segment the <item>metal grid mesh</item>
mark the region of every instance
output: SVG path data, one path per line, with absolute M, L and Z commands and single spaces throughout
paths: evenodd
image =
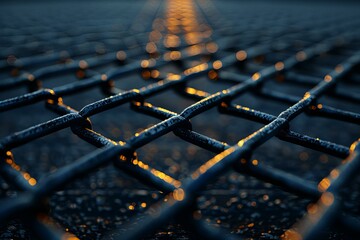
M 320 97 L 324 95 L 358 103 L 360 98 L 356 91 L 340 88 L 339 81 L 346 81 L 356 86 L 360 61 L 359 41 L 358 20 L 348 16 L 302 21 L 300 26 L 290 28 L 282 23 L 292 18 L 284 19 L 267 32 L 262 24 L 236 26 L 236 22 L 225 21 L 209 1 L 168 1 L 163 5 L 157 1 L 149 1 L 138 18 L 145 22 L 151 19 L 153 30 L 149 33 L 140 29 L 137 21 L 131 24 L 132 28 L 141 32 L 127 38 L 133 45 L 128 49 L 106 53 L 100 44 L 94 49 L 92 44 L 81 44 L 81 37 L 73 41 L 80 43 L 65 51 L 56 50 L 51 54 L 32 56 L 37 49 L 33 46 L 13 46 L 12 53 L 20 52 L 23 57 L 18 59 L 4 51 L 7 59 L 0 68 L 20 76 L 3 79 L 0 84 L 2 92 L 27 86 L 30 93 L 0 101 L 0 111 L 4 112 L 40 102 L 46 102 L 46 109 L 58 113 L 59 117 L 35 125 L 2 138 L 0 144 L 2 154 L 1 175 L 9 184 L 21 191 L 16 198 L 6 198 L 2 200 L 0 215 L 1 223 L 18 216 L 44 239 L 71 238 L 75 236 L 56 228 L 47 214 L 46 199 L 78 178 L 86 176 L 103 166 L 112 163 L 120 170 L 150 187 L 160 191 L 164 196 L 165 202 L 154 204 L 136 227 L 128 226 L 129 231 L 121 238 L 138 239 L 154 232 L 174 219 L 190 228 L 200 237 L 217 239 L 224 236 L 222 232 L 204 223 L 196 202 L 203 189 L 218 177 L 232 169 L 278 186 L 289 192 L 312 200 L 304 217 L 281 236 L 286 239 L 316 238 L 328 227 L 336 223 L 342 226 L 350 236 L 358 234 L 360 224 L 357 219 L 342 213 L 342 201 L 341 190 L 353 180 L 360 164 L 358 140 L 349 147 L 310 136 L 291 130 L 292 123 L 298 115 L 305 114 L 359 124 L 360 115 L 358 109 L 347 111 L 329 106 L 321 101 Z M 11 151 L 34 140 L 66 128 L 71 128 L 72 132 L 87 142 L 100 148 L 58 169 L 40 180 L 21 170 Z M 317 185 L 283 170 L 265 165 L 262 160 L 252 158 L 258 147 L 274 137 L 344 159 L 339 166 L 335 168 Z M 217 154 L 180 181 L 137 157 L 136 151 L 170 132 L 190 143 Z M 93 130 L 90 118 L 129 102 L 132 110 L 162 120 L 125 140 L 117 141 L 108 138 Z M 192 119 L 217 106 L 219 113 L 246 119 L 263 124 L 261 128 L 233 145 L 212 138 L 192 130 Z M 171 89 L 184 97 L 196 101 L 178 113 L 150 104 L 149 98 Z M 272 114 L 236 104 L 236 98 L 246 93 L 272 101 L 285 103 L 290 106 L 279 114 Z M 106 94 L 111 96 L 86 105 L 78 111 L 66 104 L 62 97 L 73 95 L 98 87 Z M 142 78 L 153 82 L 142 87 L 128 90 L 119 89 L 114 82 L 135 72 L 141 72 Z M 274 79 L 278 79 L 277 86 L 283 81 L 306 88 L 301 97 L 265 86 Z M 40 83 L 73 71 L 80 80 L 43 89 Z M 211 81 L 211 86 L 197 87 L 191 84 L 204 77 Z M 114 63 L 121 64 L 100 73 L 96 68 Z M 17 31 L 9 32 L 8 38 L 21 38 Z M 81 55 L 87 55 L 96 52 L 101 55 L 82 59 Z M 142 58 L 144 48 L 149 56 L 148 60 Z M 300 73 L 299 69 L 309 69 L 307 75 Z M 225 88 L 219 83 L 229 83 L 230 87 Z M 22 69 L 33 69 L 22 74 Z M 24 49 L 28 48 L 28 58 Z M 259 37 L 260 29 L 264 35 Z

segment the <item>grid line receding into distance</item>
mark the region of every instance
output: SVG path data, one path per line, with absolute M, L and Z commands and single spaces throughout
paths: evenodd
M 348 236 L 359 236 L 360 220 L 343 212 L 342 207 L 344 199 L 341 192 L 344 187 L 351 184 L 360 168 L 360 140 L 355 140 L 349 147 L 292 130 L 295 117 L 305 114 L 360 125 L 360 113 L 357 108 L 350 111 L 333 107 L 320 99 L 324 95 L 333 98 L 358 104 L 360 99 L 356 92 L 345 91 L 338 86 L 341 81 L 358 84 L 360 60 L 360 32 L 355 30 L 359 27 L 360 19 L 349 20 L 349 15 L 335 19 L 311 19 L 301 21 L 301 30 L 280 23 L 263 36 L 258 35 L 260 31 L 267 31 L 262 24 L 237 27 L 237 23 L 224 18 L 211 1 L 176 0 L 160 1 L 147 1 L 141 12 L 126 30 L 113 34 L 122 36 L 134 45 L 117 48 L 120 44 L 106 52 L 103 48 L 93 48 L 91 44 L 81 44 L 81 36 L 65 51 L 60 47 L 51 53 L 36 52 L 36 45 L 30 48 L 28 56 L 21 43 L 12 47 L 13 53 L 24 51 L 24 57 L 18 58 L 3 51 L 6 58 L 0 65 L 1 70 L 16 75 L 0 81 L 1 92 L 28 87 L 29 93 L 0 100 L 0 112 L 7 112 L 40 102 L 45 102 L 46 109 L 60 115 L 54 118 L 0 138 L 1 159 L 0 175 L 7 183 L 19 191 L 16 197 L 1 198 L 0 221 L 4 225 L 8 220 L 19 218 L 43 239 L 77 239 L 76 235 L 60 228 L 48 214 L 47 199 L 53 194 L 81 177 L 85 177 L 111 163 L 117 168 L 151 188 L 160 191 L 166 201 L 156 202 L 135 226 L 126 225 L 127 233 L 123 235 L 115 229 L 110 233 L 123 239 L 140 239 L 153 233 L 173 221 L 188 226 L 195 235 L 206 239 L 235 238 L 205 222 L 197 205 L 197 199 L 209 184 L 232 169 L 238 173 L 252 176 L 261 181 L 273 184 L 294 195 L 311 200 L 305 215 L 279 237 L 286 239 L 316 239 L 324 234 L 324 230 L 336 224 L 346 230 Z M 74 134 L 99 149 L 73 161 L 40 179 L 34 177 L 17 163 L 13 150 L 35 140 L 69 127 Z M 255 159 L 251 156 L 262 145 L 275 137 L 290 144 L 298 145 L 340 158 L 342 162 L 317 184 L 289 172 L 265 164 L 263 159 Z M 179 180 L 138 157 L 137 150 L 171 132 L 184 141 L 216 154 L 183 179 Z M 156 124 L 145 128 L 128 139 L 118 141 L 108 138 L 93 130 L 91 118 L 129 102 L 131 110 L 161 120 Z M 236 144 L 223 142 L 193 130 L 192 119 L 215 107 L 220 114 L 263 124 L 261 128 L 244 138 L 239 138 Z M 178 113 L 150 103 L 150 98 L 173 89 L 179 96 L 195 102 Z M 278 115 L 235 103 L 243 94 L 250 94 L 267 101 L 280 102 L 289 106 Z M 76 95 L 98 87 L 107 97 L 88 104 L 77 111 L 62 98 Z M 116 80 L 140 72 L 143 79 L 151 83 L 139 88 L 124 90 L 116 87 Z M 285 81 L 289 84 L 308 89 L 300 96 L 270 88 L 265 84 L 275 80 L 278 85 Z M 42 84 L 56 76 L 66 76 L 74 71 L 80 80 L 43 89 Z M 195 87 L 191 84 L 204 77 L 217 89 L 227 83 L 231 86 L 214 91 Z M 17 31 L 7 31 L 0 39 L 21 37 Z M 326 57 L 332 67 L 319 66 L 318 59 Z M 141 28 L 140 20 L 151 22 L 151 30 Z M 308 75 L 300 74 L 298 68 L 310 68 Z M 99 72 L 99 67 L 118 65 Z

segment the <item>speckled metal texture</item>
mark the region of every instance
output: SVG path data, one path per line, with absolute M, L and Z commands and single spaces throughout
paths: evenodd
M 1 9 L 0 61 L 0 239 L 228 239 L 358 239 L 360 227 L 359 215 L 360 123 L 360 9 L 357 3 L 303 3 L 190 0 L 141 0 L 137 1 L 4 3 Z

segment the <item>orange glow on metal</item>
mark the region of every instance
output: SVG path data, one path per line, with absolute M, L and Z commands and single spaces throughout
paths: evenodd
M 30 174 L 26 172 L 22 172 L 21 170 L 20 166 L 16 164 L 12 158 L 13 156 L 11 152 L 9 151 L 7 151 L 6 154 L 6 158 L 5 160 L 7 164 L 11 166 L 14 170 L 19 171 L 21 171 L 21 172 L 20 172 L 23 178 L 32 186 L 36 185 L 37 182 L 35 178 L 32 178 Z
M 37 183 L 36 179 L 32 178 L 31 177 L 28 181 L 31 186 L 37 185 L 35 184 Z
M 226 107 L 224 108 L 228 107 L 228 104 L 226 102 L 221 102 L 221 107 Z
M 247 57 L 247 52 L 243 50 L 241 50 L 237 52 L 236 55 L 236 59 L 239 61 L 244 61 Z
M 221 68 L 222 68 L 223 65 L 221 61 L 220 60 L 216 60 L 213 64 L 213 67 L 216 71 L 217 70 Z
M 154 78 L 158 78 L 160 76 L 160 72 L 157 70 L 152 70 L 151 73 L 151 77 Z
M 148 60 L 145 60 L 141 61 L 141 67 L 143 68 L 147 68 L 149 65 L 149 61 Z
M 211 43 L 207 43 L 206 45 L 206 49 L 209 53 L 213 53 L 217 52 L 218 48 L 218 45 L 216 43 L 212 42 Z
M 68 236 L 64 237 L 64 240 L 78 240 L 80 239 L 75 236 L 71 235 L 72 236 Z
M 141 161 L 139 161 L 135 164 L 134 163 L 132 164 L 137 165 L 142 168 L 146 170 L 150 169 L 151 173 L 157 177 L 170 184 L 176 187 L 177 188 L 181 186 L 181 182 L 171 177 L 160 171 L 155 169 L 151 169 L 149 167 L 149 166 Z
M 181 52 L 179 51 L 171 51 L 169 57 L 170 59 L 174 61 L 175 60 L 177 60 L 181 58 Z
M 313 214 L 312 215 L 317 213 L 319 208 L 318 209 L 318 205 L 313 203 L 311 203 L 307 206 L 307 210 L 309 214 Z
M 301 240 L 303 239 L 301 235 L 295 230 L 294 229 L 290 229 L 286 231 L 281 237 L 281 239 L 286 240 Z
M 189 75 L 195 73 L 203 71 L 207 69 L 208 69 L 208 65 L 207 63 L 204 63 L 197 65 L 184 71 L 185 76 L 186 75 Z
M 326 206 L 331 206 L 333 204 L 334 200 L 334 196 L 333 194 L 329 192 L 325 192 L 324 195 L 323 193 L 320 199 L 321 203 L 322 203 Z
M 254 159 L 253 161 L 252 159 L 252 164 L 255 166 L 259 165 L 258 164 L 258 160 Z
M 284 69 L 284 63 L 282 62 L 277 62 L 275 65 L 275 69 L 278 71 L 280 71 Z
M 173 198 L 177 201 L 181 201 L 185 199 L 185 191 L 181 188 L 174 190 L 173 194 Z
M 236 144 L 240 147 L 242 147 L 244 145 L 245 141 L 246 140 L 241 140 Z
M 310 92 L 306 92 L 304 95 L 303 99 L 309 99 L 307 98 L 311 97 L 311 93 Z
M 174 48 L 179 46 L 180 44 L 180 38 L 178 36 L 171 34 L 169 34 L 165 36 L 164 42 L 164 46 L 168 48 Z
M 216 80 L 218 77 L 218 73 L 214 70 L 210 70 L 208 74 L 208 77 L 213 80 Z
M 148 44 L 147 42 L 146 48 L 145 48 L 148 53 L 153 53 L 157 51 L 157 48 L 155 43 L 153 42 L 149 42 Z
M 209 169 L 217 163 L 223 159 L 227 156 L 234 152 L 236 148 L 235 147 L 231 147 L 219 154 L 214 157 L 208 161 L 199 168 L 192 174 L 192 178 L 194 179 L 198 178 L 201 174 L 205 173 Z
M 344 69 L 344 67 L 340 64 L 335 67 L 335 71 L 338 73 L 341 73 Z
M 255 81 L 257 81 L 259 78 L 260 80 L 261 74 L 257 72 L 258 73 L 255 73 L 252 75 L 252 79 Z
M 154 59 L 151 59 L 147 60 L 142 60 L 141 63 L 141 67 L 143 68 L 147 68 L 152 67 L 156 64 L 156 60 Z
M 359 144 L 360 140 L 360 139 L 358 140 L 352 144 L 351 143 L 350 150 L 351 153 L 355 151 L 356 146 Z
M 188 55 L 190 56 L 194 56 L 200 54 L 202 50 L 202 47 L 199 45 L 195 45 L 188 47 L 186 50 Z
M 23 173 L 23 176 L 25 180 L 29 180 L 31 178 L 29 173 Z
M 149 79 L 151 76 L 151 72 L 149 70 L 145 70 L 141 72 L 141 76 L 145 79 Z
M 102 74 L 101 76 L 101 80 L 104 81 L 106 81 L 108 78 L 106 74 Z
M 324 78 L 325 81 L 328 82 L 332 81 L 332 76 L 328 75 L 327 74 Z
M 189 94 L 194 95 L 200 96 L 202 97 L 206 97 L 209 95 L 206 92 L 199 90 L 189 87 L 187 87 L 185 91 Z
M 168 75 L 167 73 L 167 78 L 165 79 L 172 81 L 176 81 L 181 79 L 181 75 L 170 73 Z
M 318 185 L 318 190 L 322 192 L 326 191 L 330 185 L 331 183 L 330 179 L 329 178 L 326 178 L 322 179 Z

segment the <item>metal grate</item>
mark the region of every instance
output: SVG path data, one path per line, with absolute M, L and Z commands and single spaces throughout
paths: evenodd
M 0 91 L 8 93 L 27 87 L 29 93 L 4 98 L 0 102 L 0 111 L 13 122 L 24 117 L 22 111 L 13 111 L 40 102 L 46 102 L 46 109 L 61 116 L 34 125 L 1 138 L 1 178 L 20 192 L 14 197 L 5 196 L 1 201 L 0 214 L 1 224 L 17 217 L 43 239 L 75 238 L 75 235 L 61 229 L 49 217 L 47 199 L 79 178 L 87 177 L 100 168 L 111 163 L 117 168 L 151 188 L 160 191 L 164 200 L 153 204 L 140 220 L 135 220 L 136 226 L 125 224 L 126 234 L 113 230 L 100 236 L 139 239 L 154 233 L 174 220 L 190 229 L 196 237 L 214 239 L 235 237 L 206 223 L 198 206 L 198 199 L 209 184 L 230 170 L 247 175 L 279 187 L 299 197 L 311 200 L 303 217 L 278 237 L 286 239 L 314 239 L 325 234 L 331 226 L 340 225 L 347 237 L 358 236 L 360 223 L 358 219 L 342 211 L 347 192 L 342 193 L 343 189 L 353 181 L 359 168 L 359 140 L 347 146 L 293 130 L 295 118 L 305 114 L 311 117 L 310 123 L 317 122 L 313 116 L 355 124 L 354 130 L 360 123 L 359 96 L 360 33 L 356 10 L 330 17 L 323 17 L 328 13 L 307 13 L 301 8 L 294 13 L 304 13 L 299 23 L 297 16 L 289 14 L 280 18 L 269 11 L 260 12 L 262 18 L 245 13 L 241 24 L 230 13 L 227 20 L 218 11 L 220 3 L 207 1 L 176 0 L 172 1 L 148 1 L 134 22 L 124 24 L 119 31 L 107 28 L 109 20 L 88 21 L 78 22 L 80 32 L 73 33 L 67 29 L 72 21 L 54 24 L 54 30 L 44 33 L 33 24 L 16 30 L 7 22 L 1 22 L 5 30 L 0 36 L 4 46 L 0 54 L 7 59 L 2 62 L 1 69 L 6 74 L 18 75 L 1 79 Z M 70 162 L 39 180 L 21 168 L 13 151 L 35 140 L 69 127 L 74 134 L 99 149 Z M 312 149 L 344 160 L 316 184 L 305 178 L 266 164 L 263 160 L 252 157 L 261 145 L 275 138 L 286 142 Z M 180 180 L 139 158 L 136 151 L 171 132 L 181 139 L 217 155 L 202 164 L 195 170 Z M 132 111 L 161 120 L 156 124 L 146 127 L 129 138 L 119 141 L 108 138 L 93 129 L 91 118 L 129 102 Z M 261 128 L 232 144 L 217 140 L 192 129 L 192 119 L 215 107 L 220 114 L 236 117 L 239 125 L 245 119 L 262 124 Z M 151 98 L 173 89 L 180 96 L 194 102 L 177 112 L 153 104 Z M 75 95 L 100 88 L 108 97 L 87 104 L 78 111 L 66 103 L 66 97 Z M 255 96 L 260 106 L 269 102 L 288 106 L 279 113 L 236 104 L 244 93 Z M 144 87 L 123 90 L 116 85 L 117 81 L 139 73 L 146 82 Z M 324 94 L 332 100 L 347 102 L 358 107 L 346 111 L 323 102 Z M 78 79 L 65 84 L 56 79 L 52 88 L 42 88 L 43 83 L 74 73 Z M 34 33 L 46 44 L 25 40 Z M 284 85 L 297 88 L 301 95 L 279 88 Z M 240 9 L 241 4 L 229 2 L 221 7 L 230 9 L 235 6 Z M 134 210 L 134 205 L 128 205 L 129 210 Z M 137 9 L 129 9 L 130 15 Z M 327 131 L 326 125 L 319 131 Z

